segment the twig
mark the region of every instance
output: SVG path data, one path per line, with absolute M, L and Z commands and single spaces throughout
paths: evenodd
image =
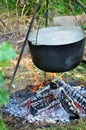
M 4 23 L 2 19 L 0 19 L 0 21 L 4 27 L 8 30 L 9 30 L 9 26 L 8 28 L 5 23 Z
M 16 15 L 18 19 L 18 8 L 19 0 L 17 0 L 16 5 Z
M 80 0 L 76 0 L 77 2 L 83 10 L 86 14 L 86 7 Z
M 12 31 L 0 34 L 0 37 L 6 35 L 10 35 L 15 32 L 17 31 L 15 30 L 16 31 Z
M 0 19 L 0 21 L 3 25 L 4 26 L 6 27 L 5 23 Z

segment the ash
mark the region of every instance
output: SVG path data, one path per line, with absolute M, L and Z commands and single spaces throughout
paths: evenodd
M 65 82 L 59 79 L 55 79 L 55 80 L 47 82 L 43 87 L 35 92 L 31 92 L 30 90 L 31 90 L 33 86 L 29 86 L 26 88 L 22 90 L 17 91 L 10 96 L 9 99 L 8 104 L 2 108 L 3 113 L 8 114 L 12 116 L 18 117 L 27 121 L 30 123 L 34 123 L 35 122 L 39 124 L 41 122 L 43 122 L 49 124 L 54 124 L 58 122 L 62 122 L 63 123 L 72 121 L 70 120 L 78 119 L 84 117 L 86 117 L 86 87 L 74 86 L 70 85 L 69 83 L 65 83 Z

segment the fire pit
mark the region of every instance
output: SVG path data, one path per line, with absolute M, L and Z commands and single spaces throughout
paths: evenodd
M 7 105 L 3 107 L 2 111 L 4 112 L 2 113 L 8 114 L 17 118 L 23 119 L 29 123 L 34 123 L 34 122 L 38 124 L 41 122 L 45 122 L 43 123 L 48 124 L 54 123 L 53 124 L 57 123 L 62 122 L 62 123 L 69 122 L 72 120 L 81 118 L 86 117 L 86 87 L 74 86 L 70 85 L 70 84 L 65 82 L 58 79 L 51 81 L 44 82 L 42 88 L 40 89 L 36 89 L 38 90 L 32 91 L 37 86 L 27 86 L 25 89 L 17 91 L 10 96 L 9 101 Z

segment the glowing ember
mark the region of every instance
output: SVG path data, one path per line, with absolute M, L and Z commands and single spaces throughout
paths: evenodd
M 74 102 L 74 104 L 78 110 L 82 113 L 84 113 L 84 112 L 80 105 L 76 102 Z

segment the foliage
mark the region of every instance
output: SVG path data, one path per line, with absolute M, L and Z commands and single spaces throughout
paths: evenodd
M 3 22 L 4 20 L 5 19 L 7 23 L 4 24 L 7 25 L 8 23 L 8 27 L 10 22 L 12 24 L 11 27 L 14 28 L 20 23 L 21 24 L 25 24 L 29 22 L 30 22 L 32 16 L 36 6 L 39 0 L 0 0 L 0 10 L 1 16 L 0 16 Z M 48 6 L 49 12 L 48 10 L 49 15 L 48 15 L 51 22 L 52 18 L 59 15 L 73 15 L 84 14 L 84 12 L 81 7 L 77 4 L 76 0 L 48 0 L 49 4 L 49 8 Z M 36 21 L 38 24 L 38 26 L 41 22 L 41 26 L 45 26 L 45 18 L 46 14 L 45 16 L 46 8 L 46 0 L 42 0 L 42 2 L 37 13 L 36 14 Z M 85 6 L 86 4 L 86 0 L 81 0 L 81 3 L 82 1 Z M 86 24 L 84 24 L 84 29 L 86 26 Z
M 4 1 L 0 0 L 0 4 L 1 6 L 0 10 L 6 12 L 10 13 L 10 11 L 13 12 L 14 15 L 16 15 L 16 12 L 19 16 L 21 15 L 25 15 L 29 16 L 33 13 L 34 9 L 38 2 L 38 0 L 32 0 L 34 1 L 30 0 L 2 0 Z M 52 0 L 48 0 L 49 2 L 49 9 L 53 9 L 57 10 L 57 13 L 59 13 L 63 15 L 79 14 L 83 13 L 82 9 L 81 8 L 77 3 L 76 0 L 57 0 L 59 1 L 55 0 L 54 1 Z M 41 5 L 40 8 L 38 15 L 39 16 L 44 12 L 46 4 L 46 0 L 43 0 Z M 82 3 L 86 5 L 86 0 L 81 0 Z
M 9 65 L 10 65 L 10 60 L 12 60 L 16 55 L 10 44 L 7 42 L 3 42 L 1 46 L 0 47 L 0 108 L 3 104 L 4 106 L 7 102 L 9 97 L 7 92 L 3 87 L 4 80 L 3 77 L 3 72 L 2 72 L 4 68 L 5 67 Z M 3 125 L 3 123 L 1 117 L 0 118 L 0 130 L 6 130 Z
M 4 67 L 10 65 L 10 60 L 14 58 L 15 57 L 15 53 L 11 47 L 9 43 L 5 42 L 3 42 L 2 46 L 0 48 L 0 67 Z
M 86 120 L 82 119 L 83 120 L 80 120 L 73 122 L 69 124 L 65 124 L 56 126 L 50 128 L 46 128 L 43 130 L 86 130 Z M 28 130 L 30 130 L 29 128 Z
M 80 81 L 83 85 L 83 82 L 86 86 L 86 64 L 82 63 L 79 64 L 81 65 L 79 65 L 74 69 L 67 72 L 62 73 L 63 80 L 64 79 L 68 81 L 75 80 Z
M 7 130 L 4 126 L 4 124 L 1 117 L 0 118 L 0 130 Z

